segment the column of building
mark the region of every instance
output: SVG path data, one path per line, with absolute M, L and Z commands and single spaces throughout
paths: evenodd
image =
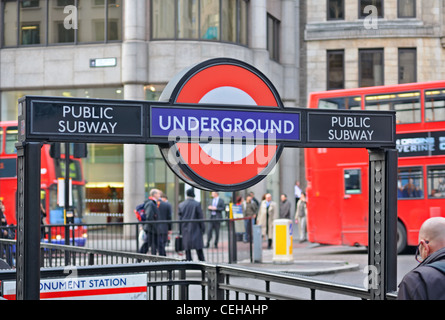
M 124 96 L 126 100 L 145 100 L 144 86 L 147 82 L 148 72 L 148 45 L 146 39 L 146 0 L 124 0 L 124 37 L 122 47 L 122 82 L 124 86 Z M 145 145 L 124 145 L 124 222 L 129 222 L 136 221 L 134 213 L 134 208 L 139 204 L 143 202 L 145 197 Z

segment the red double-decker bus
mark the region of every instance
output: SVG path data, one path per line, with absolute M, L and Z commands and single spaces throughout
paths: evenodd
M 397 227 L 398 243 L 398 253 L 408 247 L 417 245 L 420 226 L 428 217 L 445 216 L 445 81 L 420 83 L 341 90 L 314 93 L 310 95 L 308 108 L 355 110 L 392 110 L 397 112 L 397 148 L 399 152 L 398 171 L 398 195 L 398 223 Z M 347 245 L 368 245 L 368 168 L 369 156 L 366 149 L 337 149 L 315 148 L 305 150 L 306 175 L 308 182 L 307 192 L 308 200 L 308 241 L 326 244 Z
M 18 134 L 18 128 L 16 120 L 15 121 L 0 122 L 0 197 L 5 207 L 5 215 L 8 225 L 17 225 L 17 220 L 16 214 L 17 194 L 17 153 L 16 146 Z M 59 179 L 64 178 L 65 172 L 65 161 L 63 153 L 59 158 L 52 158 L 50 155 L 50 145 L 43 145 L 41 153 L 41 203 L 46 213 L 45 225 L 60 225 L 65 224 L 65 217 L 64 208 L 58 205 L 58 186 L 60 183 Z M 75 215 L 74 219 L 74 223 L 80 223 L 82 214 L 84 210 L 84 201 L 85 185 L 81 160 L 70 156 L 70 176 L 72 187 L 72 203 Z M 61 228 L 52 228 L 46 227 L 46 240 L 51 237 L 50 241 L 64 244 L 64 230 Z M 87 236 L 85 227 L 74 227 L 75 245 L 84 246 Z

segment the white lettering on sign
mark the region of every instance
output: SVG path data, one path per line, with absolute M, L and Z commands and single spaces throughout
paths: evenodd
M 293 122 L 289 120 L 249 119 L 244 120 L 239 118 L 225 118 L 221 119 L 214 117 L 203 117 L 199 118 L 191 116 L 189 117 L 167 116 L 165 119 L 164 116 L 159 116 L 160 128 L 163 130 L 177 130 L 192 131 L 199 130 L 203 132 L 225 132 L 248 133 L 258 132 L 261 133 L 267 133 L 290 134 L 295 131 L 295 126 Z
M 71 106 L 65 105 L 63 108 L 63 117 L 65 120 L 59 120 L 59 133 L 68 133 L 91 134 L 114 134 L 116 130 L 117 122 L 108 121 L 114 119 L 113 108 L 109 107 L 85 106 Z
M 371 126 L 370 121 L 372 120 L 368 117 L 334 116 L 331 119 L 331 125 L 333 129 L 330 129 L 328 133 L 329 135 L 329 140 L 334 141 L 371 141 L 373 137 L 375 130 L 370 130 Z

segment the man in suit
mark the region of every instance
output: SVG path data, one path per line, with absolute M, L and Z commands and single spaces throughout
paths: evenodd
M 212 192 L 211 194 L 213 199 L 211 205 L 208 206 L 209 213 L 210 215 L 210 219 L 215 221 L 211 221 L 210 224 L 207 236 L 207 246 L 209 248 L 212 237 L 213 229 L 215 232 L 215 237 L 214 246 L 216 249 L 218 245 L 219 235 L 220 223 L 219 219 L 222 219 L 222 213 L 225 209 L 225 205 L 223 199 L 220 198 L 218 192 Z
M 161 256 L 166 256 L 165 248 L 168 238 L 168 233 L 171 228 L 171 223 L 159 223 L 157 225 L 158 247 L 158 254 Z M 166 195 L 163 192 L 159 201 L 159 212 L 158 221 L 171 221 L 172 217 L 172 207 L 168 200 Z

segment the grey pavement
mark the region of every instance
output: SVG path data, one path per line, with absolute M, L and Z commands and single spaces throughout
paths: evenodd
M 326 250 L 323 251 L 323 247 L 331 251 L 335 248 L 341 248 L 337 246 L 330 246 L 326 247 L 315 243 L 311 243 L 307 242 L 301 243 L 294 241 L 293 246 L 292 257 L 289 257 L 289 261 L 280 261 L 283 259 L 274 259 L 274 254 L 273 249 L 267 249 L 263 243 L 261 258 L 258 262 L 251 263 L 251 260 L 246 260 L 238 261 L 238 265 L 266 270 L 283 272 L 295 274 L 311 276 L 316 275 L 350 271 L 357 271 L 360 267 L 360 263 L 343 260 L 332 259 L 326 259 Z M 357 250 L 357 248 L 351 247 L 341 247 L 342 250 Z M 318 252 L 313 251 L 314 248 L 319 248 Z

